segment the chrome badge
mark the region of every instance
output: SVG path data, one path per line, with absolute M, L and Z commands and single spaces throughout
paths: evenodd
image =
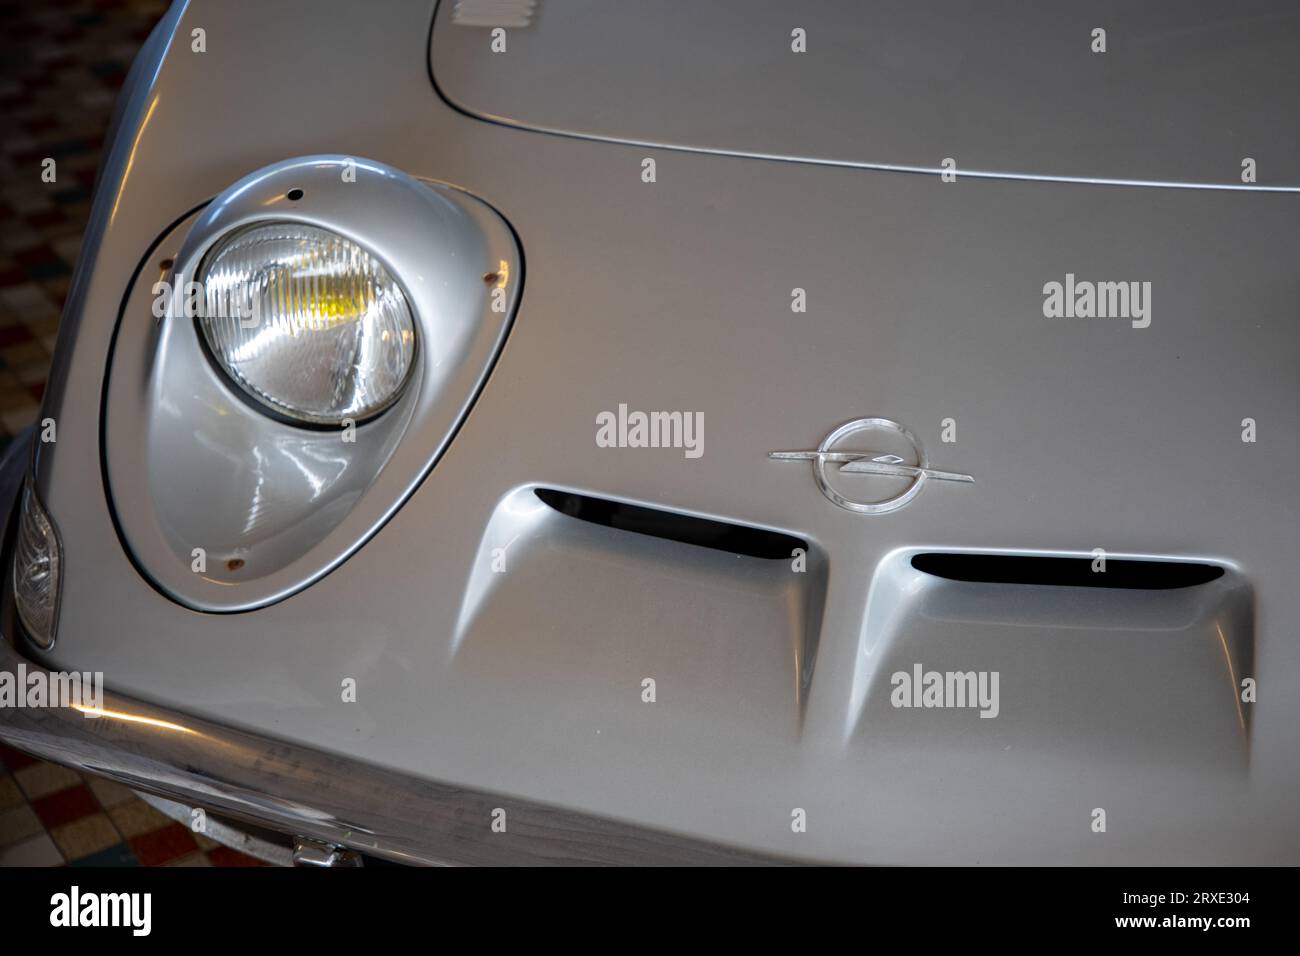
M 862 418 L 843 424 L 830 433 L 814 451 L 772 451 L 768 458 L 784 461 L 811 461 L 816 482 L 824 495 L 840 507 L 862 514 L 884 514 L 903 508 L 918 495 L 928 480 L 974 482 L 973 476 L 931 469 L 921 442 L 908 430 L 896 422 L 881 418 Z M 827 464 L 835 464 L 838 474 L 854 477 L 875 477 L 893 486 L 882 488 L 884 496 L 875 500 L 856 500 L 845 495 L 832 484 Z M 891 447 L 887 450 L 860 451 L 834 449 L 849 438 L 863 432 L 876 432 L 876 441 Z

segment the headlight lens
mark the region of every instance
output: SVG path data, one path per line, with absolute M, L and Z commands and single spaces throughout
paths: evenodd
M 52 646 L 55 634 L 61 567 L 59 542 L 53 525 L 28 481 L 24 487 L 14 551 L 13 582 L 16 609 L 21 622 L 34 642 L 46 650 Z
M 203 288 L 204 308 L 199 322 L 211 353 L 230 378 L 254 399 L 278 413 L 305 423 L 332 425 L 374 416 L 398 398 L 414 367 L 416 336 L 411 310 L 402 289 L 379 260 L 356 243 L 331 231 L 299 223 L 271 222 L 239 229 L 216 244 L 206 257 L 197 277 Z

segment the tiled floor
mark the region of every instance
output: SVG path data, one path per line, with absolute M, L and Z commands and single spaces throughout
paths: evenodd
M 0 866 L 262 866 L 262 862 L 218 844 L 158 812 L 125 787 L 35 759 L 0 744 Z
M 6 38 L 5 53 L 0 60 L 0 399 L 0 448 L 12 435 L 37 419 L 59 319 L 89 211 L 96 166 L 118 89 L 139 46 L 168 5 L 164 0 L 36 0 L 0 5 L 0 34 Z M 48 157 L 56 160 L 54 183 L 42 182 L 42 162 Z
M 57 328 L 89 210 L 95 171 L 117 92 L 136 51 L 168 5 L 166 0 L 32 0 L 0 6 L 0 35 L 7 39 L 0 63 L 0 448 L 38 416 Z M 159 813 L 123 787 L 42 762 L 0 745 L 0 865 L 263 865 L 252 858 L 218 845 Z M 41 182 L 42 160 L 56 159 L 56 182 Z

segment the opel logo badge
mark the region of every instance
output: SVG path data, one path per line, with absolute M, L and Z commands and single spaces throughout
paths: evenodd
M 833 430 L 814 451 L 769 451 L 769 458 L 782 461 L 811 461 L 816 482 L 824 495 L 837 506 L 862 514 L 883 514 L 898 510 L 916 498 L 929 480 L 972 483 L 974 479 L 969 475 L 932 469 L 921 442 L 905 427 L 891 420 L 872 417 L 848 422 Z M 856 478 L 874 478 L 882 487 L 883 498 L 850 498 L 832 482 L 830 467 L 838 474 Z M 891 445 L 890 450 L 858 450 L 848 447 L 850 438 L 864 432 L 874 432 L 877 443 Z

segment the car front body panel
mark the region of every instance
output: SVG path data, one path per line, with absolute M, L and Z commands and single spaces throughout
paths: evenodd
M 44 665 L 102 672 L 115 693 L 227 729 L 419 781 L 517 800 L 776 857 L 871 863 L 1154 863 L 1295 861 L 1300 837 L 1293 795 L 1300 780 L 1298 674 L 1294 477 L 1298 472 L 1294 251 L 1300 231 L 1294 194 L 923 175 L 665 149 L 535 132 L 469 116 L 440 99 L 425 68 L 434 6 L 416 0 L 382 5 L 334 4 L 177 4 L 142 54 L 127 91 L 64 324 L 45 413 L 58 421 L 58 441 L 37 453 L 38 489 L 62 535 L 65 567 L 58 640 Z M 325 578 L 271 606 L 240 614 L 202 614 L 167 598 L 134 567 L 116 527 L 101 471 L 106 362 L 125 299 L 168 228 L 253 169 L 314 153 L 360 156 L 466 190 L 498 210 L 517 235 L 528 276 L 512 329 L 486 385 L 441 459 L 389 523 Z M 1235 585 L 1203 601 L 1048 605 L 1019 591 L 936 607 L 905 559 L 915 551 L 1087 556 L 1100 547 L 1110 556 L 1215 563 Z M 974 475 L 974 484 L 931 483 L 905 510 L 866 517 L 839 508 L 819 493 L 807 466 L 769 461 L 770 450 L 814 448 L 836 425 L 870 415 L 909 426 L 939 467 Z M 787 581 L 675 542 L 649 542 L 606 528 L 578 531 L 543 510 L 534 524 L 511 509 L 541 487 L 793 535 L 808 544 L 812 576 Z M 1002 673 L 999 719 L 883 709 L 893 662 Z M 1044 318 L 1043 283 L 1070 275 L 1151 282 L 1152 322 Z M 620 407 L 701 412 L 705 453 L 597 445 L 597 414 Z M 513 572 L 476 587 L 476 568 L 512 532 L 526 535 Z M 1263 690 L 1248 715 L 1226 706 L 1246 665 Z M 1111 808 L 1108 837 L 1087 826 L 1095 807 Z M 1269 439 L 1243 445 L 1240 421 L 1249 416 Z M 190 30 L 202 27 L 208 52 L 191 53 Z M 807 290 L 807 313 L 791 312 L 794 287 Z M 356 680 L 357 702 L 340 702 L 340 683 Z M 793 810 L 806 811 L 807 832 L 791 830 Z M 656 182 L 642 182 L 645 158 L 656 159 Z M 659 688 L 654 705 L 641 699 L 647 677 Z M 959 440 L 940 438 L 951 417 Z

